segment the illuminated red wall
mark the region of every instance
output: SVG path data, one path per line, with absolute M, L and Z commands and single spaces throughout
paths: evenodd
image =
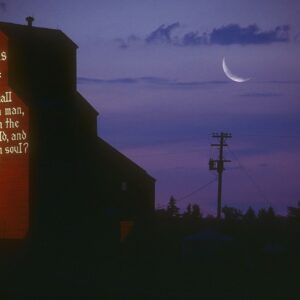
M 29 125 L 28 108 L 9 86 L 8 81 L 8 69 L 9 63 L 8 40 L 5 34 L 0 31 L 0 239 L 20 239 L 25 238 L 28 230 L 29 220 L 29 157 L 28 153 L 29 149 L 28 137 L 29 131 Z

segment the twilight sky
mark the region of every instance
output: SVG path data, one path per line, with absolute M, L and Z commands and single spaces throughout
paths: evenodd
M 24 25 L 26 16 L 31 15 L 35 17 L 34 26 L 61 29 L 78 45 L 78 89 L 100 113 L 98 129 L 99 135 L 141 166 L 157 179 L 156 188 L 157 207 L 164 206 L 171 195 L 180 200 L 177 204 L 184 209 L 188 203 L 198 203 L 205 214 L 215 214 L 216 206 L 217 182 L 213 183 L 188 197 L 184 197 L 212 181 L 217 174 L 208 170 L 208 161 L 211 156 L 216 158 L 217 150 L 211 151 L 210 143 L 217 141 L 212 138 L 210 133 L 223 131 L 232 133 L 233 138 L 228 140 L 229 147 L 225 152 L 226 159 L 232 160 L 224 174 L 223 205 L 234 206 L 244 210 L 251 205 L 256 209 L 272 205 L 277 213 L 285 214 L 287 205 L 295 205 L 300 198 L 300 150 L 300 0 L 211 0 L 207 1 L 193 0 L 85 0 L 10 0 L 0 2 L 0 20 Z M 236 83 L 225 77 L 221 66 L 224 55 L 232 72 L 251 80 L 244 83 Z

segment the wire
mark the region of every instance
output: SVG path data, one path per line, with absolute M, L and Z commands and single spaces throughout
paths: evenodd
M 180 201 L 184 200 L 184 199 L 188 198 L 193 195 L 204 189 L 210 185 L 218 179 L 216 178 L 214 178 L 214 179 L 198 188 L 186 195 L 181 197 L 178 200 L 177 198 L 177 202 Z
M 204 189 L 216 181 L 217 181 L 217 175 L 214 179 L 198 188 L 186 195 L 177 199 L 178 198 L 174 198 L 176 199 L 176 204 L 179 201 L 181 201 L 187 198 L 188 198 L 193 195 Z M 158 209 L 162 209 L 168 205 L 166 204 L 164 205 L 159 205 L 155 208 Z
M 246 169 L 237 156 L 230 148 L 228 145 L 228 149 L 229 151 L 238 163 L 240 167 L 241 171 L 242 169 L 246 175 L 256 189 L 258 193 L 266 203 L 267 205 L 269 202 L 259 185 L 257 183 Z

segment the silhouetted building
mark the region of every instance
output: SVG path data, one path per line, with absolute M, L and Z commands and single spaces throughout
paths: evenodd
M 79 238 L 87 235 L 118 234 L 120 223 L 129 229 L 128 224 L 136 224 L 149 220 L 154 210 L 154 198 L 155 180 L 141 168 L 97 136 L 97 111 L 76 91 L 76 45 L 62 31 L 33 27 L 32 22 L 27 26 L 0 22 L 0 126 L 0 130 L 6 136 L 0 137 L 0 193 L 4 189 L 7 200 L 0 198 L 0 207 L 4 211 L 0 216 L 0 238 L 21 238 L 28 236 L 34 240 L 43 238 L 52 239 Z M 19 227 L 10 232 L 9 227 Z M 5 167 L 1 168 L 2 160 Z M 25 221 L 28 214 L 29 222 Z

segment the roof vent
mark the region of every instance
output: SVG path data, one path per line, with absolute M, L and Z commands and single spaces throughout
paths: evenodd
M 29 16 L 26 18 L 27 24 L 29 27 L 32 27 L 32 24 L 34 20 L 34 17 L 30 16 Z

